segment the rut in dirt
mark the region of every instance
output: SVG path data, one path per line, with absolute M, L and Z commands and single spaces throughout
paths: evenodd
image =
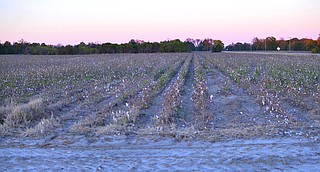
M 177 77 L 181 71 L 183 67 L 183 64 L 186 63 L 187 57 L 179 67 L 178 72 L 176 72 L 174 76 L 171 77 L 162 89 L 158 91 L 159 92 L 155 94 L 153 99 L 150 103 L 150 105 L 148 108 L 144 109 L 141 110 L 139 114 L 140 114 L 137 120 L 137 126 L 142 129 L 148 127 L 152 127 L 153 125 L 153 118 L 161 112 L 163 108 L 163 106 L 162 104 L 164 100 L 164 95 L 170 88 L 175 82 Z
M 194 60 L 195 56 L 196 55 L 192 54 L 192 58 L 188 67 L 188 73 L 187 71 L 185 82 L 182 88 L 181 106 L 178 111 L 177 114 L 176 119 L 176 123 L 178 127 L 188 127 L 192 126 L 195 120 L 194 121 L 194 116 L 195 110 L 194 103 L 192 100 L 192 95 L 194 90 L 193 86 L 194 86 L 195 79 L 194 81 Z
M 268 123 L 269 119 L 266 119 L 265 113 L 261 107 L 249 96 L 245 94 L 243 90 L 235 86 L 229 78 L 223 74 L 214 66 L 210 66 L 210 68 L 206 70 L 205 74 L 205 78 L 207 82 L 208 92 L 210 99 L 210 111 L 212 111 L 214 116 L 213 120 L 210 122 L 212 125 L 212 129 L 220 129 L 234 127 L 245 126 L 243 127 L 249 126 Z
M 59 101 L 50 108 L 49 109 L 52 113 L 58 115 L 61 123 L 61 127 L 58 130 L 59 134 L 68 134 L 73 133 L 69 130 L 73 125 L 82 120 L 91 116 L 94 118 L 106 112 L 112 108 L 114 106 L 118 106 L 118 101 L 116 97 L 112 97 L 111 95 L 107 95 L 94 102 L 88 101 L 82 100 L 84 101 L 75 102 L 70 100 L 70 101 L 61 102 Z

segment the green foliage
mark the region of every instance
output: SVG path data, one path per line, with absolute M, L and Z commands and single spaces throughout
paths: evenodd
M 165 80 L 166 82 L 167 77 L 164 76 L 160 78 L 159 81 L 159 88 L 163 87 L 165 84 Z
M 168 68 L 162 68 L 154 74 L 154 81 L 158 80 L 161 75 L 164 74 L 167 69 Z
M 320 45 L 317 45 L 317 40 L 313 40 L 308 38 L 304 38 L 300 39 L 296 38 L 291 38 L 288 40 L 281 39 L 279 40 L 272 36 L 270 36 L 263 39 L 261 39 L 256 37 L 252 40 L 252 44 L 238 42 L 235 44 L 233 43 L 227 46 L 226 45 L 226 50 L 229 51 L 265 51 L 263 50 L 270 51 L 277 51 L 278 46 L 279 47 L 281 51 L 311 51 L 316 54 L 318 48 Z
M 313 42 L 314 44 L 314 46 L 310 46 L 312 49 L 312 53 L 320 53 L 320 34 L 317 40 Z M 310 42 L 309 45 L 311 44 Z
M 101 44 L 91 43 L 85 44 L 83 41 L 79 44 L 74 46 L 70 45 L 62 46 L 64 45 L 57 45 L 57 46 L 35 43 L 27 43 L 22 40 L 13 44 L 7 41 L 3 44 L 0 43 L 0 54 L 22 54 L 45 55 L 62 55 L 85 54 L 97 54 L 108 53 L 112 54 L 117 53 L 152 53 L 165 52 L 163 53 L 172 52 L 189 52 L 195 50 L 194 44 L 188 41 L 183 42 L 178 39 L 169 41 L 164 41 L 159 43 L 155 42 L 154 43 L 146 42 L 139 40 L 133 40 L 133 39 L 128 42 L 130 43 L 120 44 L 105 43 Z
M 312 49 L 312 53 L 320 53 L 320 46 L 317 46 Z
M 224 45 L 221 40 L 214 40 L 213 43 L 214 41 L 213 49 L 212 47 L 212 52 L 221 52 L 223 50 L 224 46 Z

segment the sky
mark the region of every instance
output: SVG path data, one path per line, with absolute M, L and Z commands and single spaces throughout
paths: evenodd
M 179 39 L 184 42 L 187 38 L 202 39 L 209 38 L 222 40 L 227 45 L 231 43 L 242 42 L 250 43 L 254 37 L 263 38 L 270 36 L 286 39 L 296 37 L 317 39 L 320 33 L 320 0 L 205 0 L 92 0 L 0 0 L 0 38 L 1 44 L 5 41 L 16 42 L 22 39 L 28 42 L 44 43 L 54 45 L 60 44 L 67 45 L 74 45 L 83 42 L 87 43 L 91 42 L 102 43 L 108 42 L 115 43 L 125 43 L 133 39 L 155 42 L 166 40 Z

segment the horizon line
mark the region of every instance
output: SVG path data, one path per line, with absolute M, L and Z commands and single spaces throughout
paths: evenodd
M 187 42 L 188 39 L 194 40 L 198 40 L 199 39 L 201 41 L 208 39 L 215 40 L 220 40 L 224 43 L 225 42 L 221 39 L 219 39 L 209 38 L 209 37 L 201 39 L 199 38 L 191 38 L 189 37 L 184 39 L 186 40 L 182 41 L 182 39 L 176 38 L 170 39 L 172 38 L 168 38 L 164 40 L 158 41 L 154 41 L 139 39 L 135 39 L 133 38 L 126 42 L 116 42 L 108 41 L 104 42 L 98 41 L 90 41 L 84 42 L 86 41 L 81 41 L 78 43 L 73 44 L 71 43 L 57 43 L 55 44 L 51 43 L 47 43 L 43 41 L 29 41 L 22 38 L 20 40 L 14 41 L 10 41 L 6 40 L 2 42 L 2 40 L 0 40 L 0 44 L 4 44 L 6 42 L 10 42 L 11 44 L 18 43 L 22 41 L 26 43 L 35 43 L 48 45 L 55 46 L 63 46 L 72 45 L 70 46 L 78 45 L 82 43 L 89 44 L 91 43 L 96 44 L 103 44 L 108 43 L 113 44 L 117 44 L 119 45 L 128 43 L 133 40 L 138 41 L 142 41 L 142 43 L 159 43 L 168 41 L 179 40 L 182 42 Z M 273 37 L 277 39 L 275 40 L 282 40 L 286 41 L 294 39 L 300 39 L 298 40 L 305 39 L 309 39 L 317 41 L 316 40 L 318 39 L 315 39 L 308 37 L 297 37 L 293 36 L 291 37 L 287 37 L 290 39 L 284 39 L 283 37 L 279 37 L 278 39 L 274 36 L 268 36 L 264 38 L 255 37 L 254 36 L 250 42 L 244 41 L 233 41 L 230 43 L 224 45 L 230 45 L 238 43 L 245 43 L 252 44 L 252 40 L 255 38 L 261 39 L 263 40 L 269 37 Z M 320 34 L 319 33 L 318 40 L 320 38 Z

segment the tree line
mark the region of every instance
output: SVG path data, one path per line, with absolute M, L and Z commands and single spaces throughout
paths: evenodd
M 136 40 L 132 39 L 127 43 L 122 44 L 106 43 L 99 44 L 97 43 L 90 43 L 86 44 L 83 42 L 73 46 L 69 45 L 64 46 L 60 44 L 58 45 L 47 45 L 44 43 L 31 43 L 27 42 L 22 39 L 19 41 L 12 44 L 8 41 L 7 41 L 2 44 L 0 42 L 0 54 L 20 54 L 43 55 L 67 55 L 82 54 L 86 54 L 123 53 L 156 53 L 179 52 L 204 51 L 222 52 L 224 45 L 221 40 L 206 39 L 202 40 L 198 39 L 193 39 L 189 38 L 183 42 L 178 39 L 159 42 L 145 42 L 142 40 Z
M 316 40 L 305 38 L 300 39 L 296 38 L 291 38 L 287 40 L 282 39 L 278 40 L 274 37 L 273 36 L 269 36 L 264 39 L 261 39 L 256 37 L 253 39 L 251 44 L 249 43 L 243 43 L 239 42 L 230 44 L 231 45 L 226 46 L 225 50 L 230 51 L 277 51 L 279 46 L 279 50 L 284 51 L 310 51 L 314 53 L 320 53 L 320 35 L 317 40 Z

